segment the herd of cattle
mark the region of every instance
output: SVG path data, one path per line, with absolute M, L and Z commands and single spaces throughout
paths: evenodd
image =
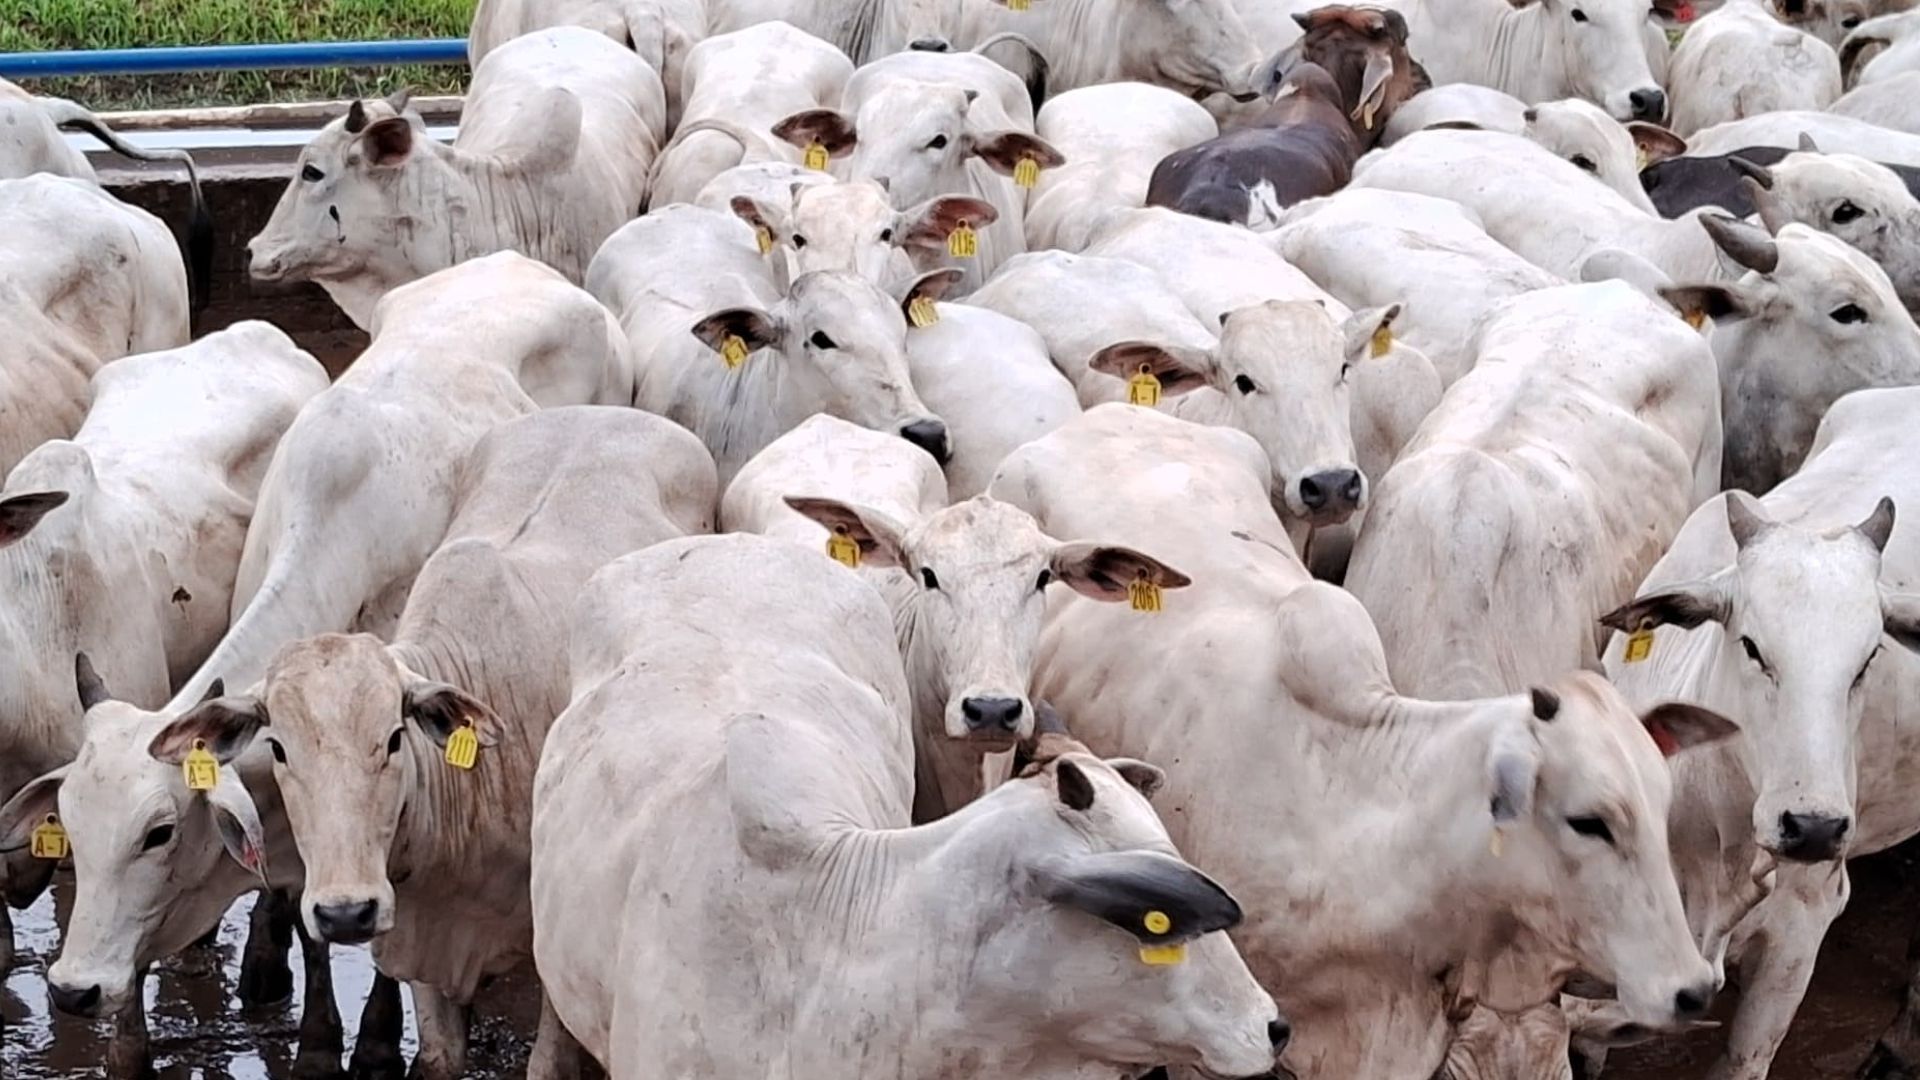
M 0 85 L 1 529 L 0 890 L 19 909 L 70 866 L 75 901 L 47 987 L 61 1011 L 112 1020 L 111 1076 L 149 1073 L 142 980 L 256 892 L 241 998 L 287 996 L 289 925 L 301 942 L 307 991 L 296 1077 L 342 1073 L 328 947 L 370 941 L 379 972 L 348 1067 L 357 1078 L 401 1075 L 399 982 L 412 990 L 422 1080 L 461 1077 L 476 989 L 530 957 L 545 996 L 529 1077 L 657 1078 L 1115 1080 L 1159 1071 L 1326 1080 L 1546 1080 L 1599 1074 L 1608 1049 L 1702 1025 L 1723 986 L 1739 988 L 1714 1080 L 1765 1078 L 1849 890 L 1845 861 L 1920 833 L 1920 529 L 1920 257 L 1920 14 L 1895 1 L 1387 0 L 1380 8 L 1237 0 L 482 0 L 471 38 L 475 72 L 456 141 L 435 143 L 404 97 L 356 103 L 315 137 L 250 254 L 256 279 L 320 283 L 372 342 L 336 382 L 280 329 L 253 321 L 191 339 L 211 234 L 203 210 L 177 230 L 105 193 L 62 129 L 111 134 L 83 108 Z M 1920 1016 L 1899 1018 L 1861 1075 L 1897 1078 L 1920 1063 Z

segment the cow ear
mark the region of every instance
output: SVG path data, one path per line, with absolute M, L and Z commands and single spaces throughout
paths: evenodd
M 910 562 L 905 546 L 905 528 L 889 515 L 874 509 L 849 504 L 835 499 L 788 495 L 784 500 L 790 508 L 832 532 L 843 534 L 859 545 L 862 563 L 882 567 L 906 567 Z
M 480 746 L 489 747 L 498 743 L 500 722 L 495 713 L 475 696 L 455 686 L 414 676 L 408 683 L 403 693 L 402 709 L 404 716 L 415 724 L 438 746 L 444 748 L 453 732 L 462 727 L 472 728 Z
M 1600 622 L 1606 627 L 1625 633 L 1667 625 L 1690 630 L 1708 621 L 1724 623 L 1729 614 L 1729 602 L 1725 578 L 1717 575 L 1707 579 L 1670 588 L 1638 598 L 1602 616 Z
M 1042 169 L 1055 168 L 1065 164 L 1067 159 L 1056 149 L 1036 136 L 1020 131 L 1001 131 L 985 137 L 971 137 L 970 151 L 1002 175 L 1012 176 L 1022 160 L 1032 158 Z
M 1739 728 L 1733 721 L 1713 711 L 1685 703 L 1673 702 L 1657 706 L 1641 717 L 1641 722 L 1664 756 L 1671 757 L 1683 750 L 1721 740 L 1738 733 Z
M 1887 593 L 1882 595 L 1883 627 L 1885 633 L 1911 652 L 1920 653 L 1920 595 L 1905 593 Z
M 1490 814 L 1496 826 L 1504 826 L 1531 815 L 1540 764 L 1538 745 L 1532 736 L 1521 730 L 1504 730 L 1493 739 L 1487 758 Z M 1529 701 L 1529 716 L 1533 706 Z
M 33 830 L 58 811 L 58 793 L 71 766 L 62 766 L 32 780 L 0 808 L 0 854 L 15 852 L 29 847 Z
M 900 214 L 894 233 L 894 246 L 937 252 L 945 252 L 949 235 L 964 224 L 977 229 L 993 224 L 998 218 L 998 212 L 989 202 L 968 196 L 948 195 L 930 199 Z
M 0 500 L 0 547 L 12 545 L 27 536 L 49 512 L 65 504 L 70 497 L 66 491 L 47 491 L 15 495 Z
M 1136 850 L 1047 858 L 1032 870 L 1034 884 L 1041 896 L 1051 903 L 1085 912 L 1133 934 L 1143 945 L 1172 945 L 1238 925 L 1243 917 L 1239 903 L 1216 882 L 1177 857 L 1157 852 Z
M 1735 321 L 1748 317 L 1756 308 L 1756 304 L 1739 283 L 1730 282 L 1722 284 L 1678 285 L 1660 287 L 1657 294 L 1690 323 L 1697 325 L 1706 317 L 1718 321 Z
M 264 829 L 256 806 L 248 789 L 231 770 L 221 772 L 213 789 L 207 792 L 208 807 L 213 816 L 225 850 L 235 862 L 265 883 L 267 874 Z
M 1129 585 L 1140 580 L 1147 580 L 1162 589 L 1182 588 L 1192 583 L 1189 577 L 1152 557 L 1129 548 L 1081 541 L 1061 544 L 1053 551 L 1049 567 L 1053 576 L 1077 592 L 1092 599 L 1110 602 L 1126 601 L 1130 598 Z
M 1353 312 L 1342 325 L 1347 358 L 1354 360 L 1366 359 L 1371 355 L 1376 335 L 1385 330 L 1390 334 L 1392 324 L 1399 316 L 1404 308 L 1397 302 L 1389 305 Z
M 148 751 L 153 758 L 166 764 L 179 765 L 199 741 L 223 764 L 229 763 L 242 753 L 261 728 L 270 724 L 265 702 L 251 694 L 206 699 L 162 729 L 149 744 Z
M 928 272 L 910 280 L 899 298 L 899 305 L 903 315 L 912 320 L 908 310 L 916 300 L 940 301 L 966 275 L 964 270 L 948 267 Z
M 771 130 L 772 134 L 794 146 L 803 148 L 817 143 L 826 150 L 830 158 L 841 156 L 852 150 L 857 145 L 857 129 L 852 119 L 839 111 L 828 109 L 811 109 L 792 114 L 775 124 Z
M 1110 758 L 1106 762 L 1112 768 L 1144 797 L 1151 798 L 1165 786 L 1166 773 L 1159 767 L 1150 763 L 1130 758 Z
M 367 162 L 376 167 L 389 168 L 403 164 L 410 155 L 413 147 L 414 131 L 411 122 L 404 117 L 396 116 L 381 119 L 368 126 L 361 136 L 366 145 Z
M 730 199 L 729 208 L 734 215 L 751 227 L 757 229 L 766 229 L 771 235 L 775 230 L 774 214 L 752 197 L 745 195 L 735 195 Z
M 782 336 L 782 325 L 774 316 L 762 310 L 753 308 L 733 308 L 714 313 L 693 325 L 691 333 L 713 351 L 724 355 L 729 337 L 737 337 L 745 344 L 749 352 L 778 346 Z
M 1657 124 L 1644 121 L 1632 121 L 1626 125 L 1640 158 L 1639 169 L 1644 169 L 1654 163 L 1683 155 L 1687 149 L 1687 142 L 1671 130 Z
M 1127 381 L 1143 371 L 1157 378 L 1164 396 L 1174 397 L 1214 384 L 1220 373 L 1213 353 L 1183 346 L 1168 347 L 1142 341 L 1125 341 L 1104 347 L 1090 359 L 1088 368 Z

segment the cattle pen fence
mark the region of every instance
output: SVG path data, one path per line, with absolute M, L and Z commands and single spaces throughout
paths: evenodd
M 9 53 L 0 53 L 0 77 L 9 79 L 93 76 L 180 74 L 216 71 L 308 69 L 312 68 L 466 64 L 468 46 L 465 38 L 429 39 L 166 47 Z

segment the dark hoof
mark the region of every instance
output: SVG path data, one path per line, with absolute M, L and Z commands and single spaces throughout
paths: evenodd
M 405 1080 L 408 1075 L 404 1060 L 393 1048 L 371 1049 L 364 1053 L 356 1047 L 347 1072 L 348 1080 Z
M 275 962 L 249 963 L 244 960 L 237 990 L 242 1007 L 252 1009 L 266 1008 L 286 1004 L 293 998 L 293 976 L 283 957 L 277 957 Z
M 1856 1075 L 1857 1080 L 1915 1080 L 1915 1074 L 1911 1066 L 1882 1041 L 1876 1045 Z
M 295 1060 L 290 1075 L 292 1080 L 342 1080 L 348 1074 L 342 1069 L 338 1052 L 331 1054 L 318 1051 L 309 1052 L 303 1051 Z

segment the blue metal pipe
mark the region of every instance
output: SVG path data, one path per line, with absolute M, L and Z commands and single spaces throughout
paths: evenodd
M 465 38 L 346 42 L 323 42 L 13 53 L 0 54 L 0 76 L 11 79 L 68 76 L 145 75 L 186 73 L 207 71 L 386 66 L 414 64 L 439 65 L 464 64 L 468 56 Z

